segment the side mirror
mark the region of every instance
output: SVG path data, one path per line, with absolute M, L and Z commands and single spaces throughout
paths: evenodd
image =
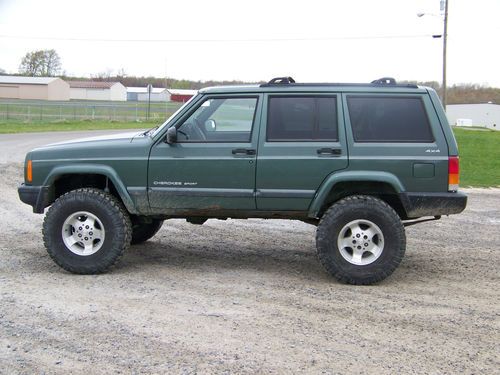
M 166 135 L 165 142 L 169 144 L 172 144 L 176 142 L 177 140 L 177 130 L 175 126 L 172 126 L 167 130 Z
M 216 130 L 217 129 L 215 120 L 211 119 L 209 119 L 204 123 L 205 129 L 208 132 L 215 132 Z

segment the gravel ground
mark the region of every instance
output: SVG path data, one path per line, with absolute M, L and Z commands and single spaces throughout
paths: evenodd
M 423 373 L 500 373 L 500 311 L 499 265 L 500 255 L 500 189 L 468 189 L 469 205 L 464 214 L 407 228 L 408 245 L 405 260 L 392 276 L 376 286 L 358 287 L 338 284 L 323 271 L 315 255 L 314 227 L 302 223 L 278 220 L 210 220 L 200 227 L 178 220 L 167 221 L 157 236 L 145 244 L 131 247 L 117 267 L 110 273 L 98 276 L 77 276 L 62 271 L 48 257 L 41 240 L 42 215 L 31 214 L 31 208 L 18 201 L 16 187 L 21 178 L 24 147 L 33 146 L 24 136 L 0 136 L 0 344 L 0 373 L 58 373 L 62 374 L 125 373 L 330 373 L 334 374 Z

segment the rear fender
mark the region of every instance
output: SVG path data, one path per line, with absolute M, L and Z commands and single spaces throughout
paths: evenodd
M 374 171 L 343 171 L 345 172 L 332 173 L 325 179 L 315 195 L 315 196 L 309 208 L 308 218 L 318 218 L 330 192 L 335 189 L 335 185 L 344 182 L 381 182 L 386 183 L 392 186 L 396 193 L 400 193 L 405 191 L 404 187 L 400 180 L 394 175 L 388 172 Z

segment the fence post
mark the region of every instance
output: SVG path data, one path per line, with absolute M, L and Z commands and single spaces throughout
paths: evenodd
M 9 117 L 9 103 L 7 103 L 6 108 L 6 118 L 8 121 Z
M 43 119 L 43 104 L 40 104 L 40 121 L 44 120 Z
M 73 118 L 75 122 L 76 120 L 76 105 L 73 105 Z
M 95 118 L 95 104 L 92 108 L 92 120 L 96 119 Z
M 28 122 L 31 122 L 31 107 L 32 106 L 28 105 Z
M 60 114 L 59 112 L 60 116 L 58 117 L 60 117 L 60 121 L 62 121 L 62 105 L 59 106 L 59 110 Z

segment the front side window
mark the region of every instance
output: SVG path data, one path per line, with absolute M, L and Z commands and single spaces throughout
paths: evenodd
M 433 142 L 434 140 L 430 127 L 429 121 L 421 98 L 416 97 L 374 96 L 348 96 L 347 100 L 351 125 L 355 142 L 403 142 L 426 143 Z
M 267 141 L 338 141 L 337 108 L 336 97 L 312 96 L 293 96 L 283 97 L 273 96 L 269 98 L 269 103 L 267 127 Z
M 183 123 L 178 129 L 178 142 L 248 142 L 250 141 L 258 98 L 254 97 L 246 97 L 244 98 L 211 98 L 204 101 Z

